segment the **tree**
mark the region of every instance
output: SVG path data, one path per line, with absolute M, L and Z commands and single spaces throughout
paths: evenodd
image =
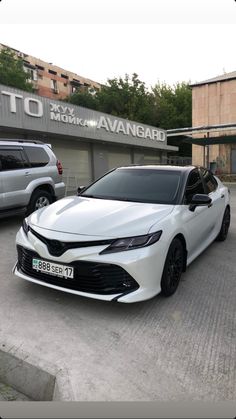
M 157 124 L 165 129 L 170 129 L 188 127 L 192 126 L 192 93 L 189 84 L 182 82 L 183 83 L 178 83 L 172 87 L 164 83 L 162 84 L 157 84 L 152 90 L 153 94 L 155 98 L 155 105 L 157 116 Z
M 131 77 L 126 74 L 124 78 L 119 78 L 109 79 L 106 85 L 101 87 L 101 90 L 92 95 L 90 92 L 81 92 L 75 93 L 67 99 L 72 103 L 131 120 L 167 129 L 188 127 L 192 125 L 192 93 L 189 84 L 184 82 L 171 86 L 164 83 L 155 85 L 150 91 L 146 88 L 145 83 L 140 80 L 135 72 Z M 175 145 L 180 147 L 180 155 L 191 155 L 191 145 L 183 143 L 182 139 L 176 137 L 167 141 L 171 145 Z
M 144 82 L 140 81 L 137 74 L 134 73 L 131 78 L 126 74 L 124 78 L 119 78 L 109 79 L 106 85 L 102 86 L 100 90 L 95 93 L 91 93 L 88 91 L 80 91 L 73 94 L 67 99 L 70 102 L 82 106 L 131 120 L 142 122 L 148 124 L 153 125 L 155 121 L 155 113 L 153 95 L 149 92 L 148 92 Z
M 140 81 L 137 74 L 135 72 L 130 78 L 126 73 L 124 79 L 120 78 L 108 79 L 108 84 L 102 87 L 100 91 L 97 93 L 97 97 L 100 111 L 112 114 L 113 115 L 140 122 L 152 125 L 155 121 L 155 111 L 154 107 L 153 96 L 147 89 L 144 82 Z
M 95 90 L 94 92 L 93 92 L 85 90 L 86 91 L 79 91 L 74 93 L 70 96 L 66 100 L 73 104 L 91 109 L 97 110 L 98 108 L 98 102 Z
M 192 92 L 189 84 L 182 82 L 183 83 L 178 83 L 172 87 L 165 84 L 157 84 L 152 90 L 155 97 L 155 104 L 157 115 L 157 125 L 165 129 L 183 128 L 192 126 Z M 172 137 L 168 139 L 168 145 L 179 146 L 179 156 L 191 156 L 192 145 L 184 142 L 184 137 Z
M 0 83 L 9 86 L 17 88 L 28 91 L 33 91 L 32 85 L 28 82 L 29 78 L 29 74 L 24 70 L 23 64 L 23 60 L 20 58 L 16 58 L 14 53 L 10 48 L 5 48 L 0 51 Z

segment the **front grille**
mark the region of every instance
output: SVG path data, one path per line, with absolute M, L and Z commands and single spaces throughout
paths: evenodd
M 95 246 L 99 246 L 111 244 L 114 239 L 101 240 L 93 241 L 71 242 L 64 242 L 56 240 L 49 239 L 45 237 L 38 233 L 30 227 L 29 228 L 30 232 L 47 246 L 49 253 L 53 256 L 60 256 L 68 250 L 71 249 L 85 247 Z
M 45 259 L 36 253 L 23 247 L 18 245 L 17 247 L 18 257 L 18 267 L 22 272 L 31 277 L 50 284 L 73 290 L 84 292 L 108 295 L 111 294 L 131 292 L 139 288 L 138 284 L 124 269 L 119 266 L 112 264 L 81 261 L 75 261 L 69 264 L 63 264 L 65 263 Z M 32 258 L 36 258 L 65 265 L 70 267 L 74 267 L 74 279 L 67 279 L 58 277 L 40 272 L 38 272 L 32 268 Z

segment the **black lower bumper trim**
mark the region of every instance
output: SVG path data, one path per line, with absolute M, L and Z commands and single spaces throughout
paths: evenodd
M 117 265 L 113 264 L 82 261 L 76 261 L 68 264 L 43 258 L 35 252 L 18 245 L 17 247 L 18 257 L 18 265 L 23 274 L 25 274 L 33 279 L 64 288 L 89 293 L 106 295 L 121 294 L 128 292 L 133 292 L 139 288 L 138 284 L 124 269 Z M 34 258 L 42 259 L 48 261 L 66 265 L 74 268 L 74 279 L 69 279 L 63 278 L 41 272 L 38 272 L 32 268 L 32 259 Z

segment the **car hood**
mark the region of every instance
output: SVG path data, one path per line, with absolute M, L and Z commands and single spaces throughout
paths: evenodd
M 174 206 L 170 205 L 131 202 L 114 200 L 87 198 L 74 196 L 64 198 L 49 206 L 35 212 L 29 217 L 29 221 L 32 227 L 37 227 L 58 232 L 88 236 L 100 236 L 109 238 L 124 237 L 146 234 L 148 233 L 152 225 L 158 222 L 168 215 L 173 210 Z

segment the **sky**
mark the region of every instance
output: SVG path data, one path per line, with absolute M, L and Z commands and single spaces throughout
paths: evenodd
M 172 85 L 182 81 L 195 83 L 227 72 L 236 71 L 235 50 L 236 0 L 83 0 L 1 0 L 0 5 L 0 42 L 73 72 L 104 84 L 108 78 L 122 77 L 126 74 L 137 73 L 140 79 L 149 87 L 159 82 L 165 82 Z

